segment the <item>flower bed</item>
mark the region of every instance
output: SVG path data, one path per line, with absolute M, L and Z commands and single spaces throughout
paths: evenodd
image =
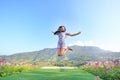
M 104 80 L 120 80 L 120 63 L 116 63 L 111 61 L 110 62 L 99 64 L 101 62 L 94 63 L 96 64 L 92 63 L 92 65 L 90 64 L 88 64 L 84 66 L 82 66 L 82 69 L 87 71 L 88 72 L 100 77 L 101 78 Z

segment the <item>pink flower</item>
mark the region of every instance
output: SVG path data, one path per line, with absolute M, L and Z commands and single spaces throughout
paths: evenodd
M 105 71 L 108 72 L 112 70 L 110 68 L 106 68 Z

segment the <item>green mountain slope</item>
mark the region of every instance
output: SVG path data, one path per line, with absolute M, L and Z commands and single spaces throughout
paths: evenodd
M 22 61 L 31 63 L 36 62 L 48 62 L 52 63 L 59 62 L 70 62 L 72 64 L 81 64 L 87 61 L 98 61 L 113 60 L 119 60 L 120 58 L 120 52 L 113 52 L 104 50 L 97 47 L 89 46 L 70 46 L 72 47 L 74 51 L 73 52 L 69 51 L 66 55 L 62 57 L 58 57 L 57 54 L 57 49 L 53 48 L 46 48 L 42 50 L 38 51 L 30 52 L 19 53 L 7 56 L 5 56 L 8 61 L 13 62 L 20 62 Z

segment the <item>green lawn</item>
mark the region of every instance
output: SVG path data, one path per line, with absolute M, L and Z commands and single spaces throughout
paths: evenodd
M 89 73 L 87 73 L 87 72 L 80 69 L 75 69 L 69 70 L 71 69 L 67 70 L 69 69 L 57 69 L 53 70 L 47 69 L 38 69 L 31 71 L 18 74 L 9 76 L 7 77 L 0 78 L 0 80 L 94 80 L 94 78 L 95 76 Z

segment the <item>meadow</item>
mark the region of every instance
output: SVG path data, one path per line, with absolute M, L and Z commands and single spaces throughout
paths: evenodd
M 5 75 L 2 77 L 0 77 L 0 80 L 94 80 L 95 76 L 81 69 L 40 69 L 40 68 L 29 70 L 25 70 L 25 67 L 23 70 L 23 67 L 21 72 L 20 70 L 20 73 L 18 68 L 17 70 L 19 71 L 12 71 L 14 68 L 11 69 L 10 68 L 8 72 L 6 69 L 6 72 L 3 72 L 7 74 L 9 73 L 9 75 Z M 16 73 L 14 75 L 13 73 L 13 72 Z

